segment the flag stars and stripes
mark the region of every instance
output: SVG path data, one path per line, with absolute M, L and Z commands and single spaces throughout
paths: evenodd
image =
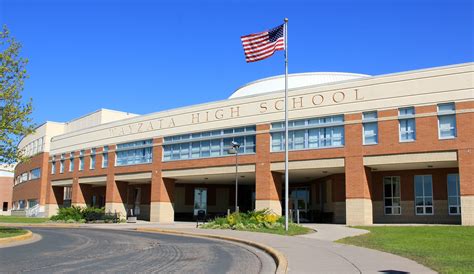
M 277 27 L 264 32 L 257 33 L 243 36 L 241 38 L 242 43 L 247 62 L 253 62 L 265 59 L 273 55 L 275 51 L 281 50 L 285 50 L 284 31 L 284 24 Z

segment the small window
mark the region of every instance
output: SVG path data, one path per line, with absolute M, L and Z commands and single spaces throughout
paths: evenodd
M 408 142 L 415 141 L 416 137 L 415 122 L 415 111 L 414 107 L 407 107 L 405 108 L 400 108 L 399 111 L 399 138 L 400 142 Z
M 102 156 L 103 156 L 102 163 L 102 168 L 106 168 L 108 165 L 108 153 L 103 153 Z
M 69 168 L 69 172 L 72 172 L 74 169 L 74 154 L 72 151 L 70 154 L 70 161 Z
M 92 170 L 95 169 L 96 161 L 96 155 L 90 155 L 90 167 L 88 167 Z
M 378 142 L 378 128 L 377 117 L 377 113 L 378 112 L 375 111 L 371 112 L 364 112 L 363 115 L 363 144 L 366 145 L 377 144 Z
M 54 161 L 52 161 L 51 172 L 51 174 L 55 174 L 56 168 L 56 162 Z
M 448 103 L 444 104 L 438 104 L 438 121 L 439 139 L 451 139 L 456 137 L 456 122 L 455 107 L 454 103 Z
M 40 168 L 36 168 L 32 170 L 31 170 L 30 174 L 30 178 L 31 180 L 40 178 L 41 176 L 41 170 Z

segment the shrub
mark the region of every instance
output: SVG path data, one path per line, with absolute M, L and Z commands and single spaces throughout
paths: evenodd
M 60 208 L 57 214 L 51 217 L 51 221 L 60 221 L 69 223 L 74 222 L 78 222 L 82 223 L 95 221 L 98 220 L 114 220 L 112 215 L 109 219 L 105 213 L 105 209 L 103 208 L 88 207 L 84 208 L 76 206 L 72 206 L 70 207 Z
M 280 221 L 282 218 L 267 209 L 263 209 L 265 210 L 251 211 L 246 213 L 242 212 L 234 213 L 231 214 L 226 217 L 220 217 L 215 219 L 211 222 L 202 226 L 202 227 L 207 228 L 228 228 L 240 230 L 250 229 L 269 228 L 274 228 L 281 225 Z M 283 220 L 284 223 L 284 217 Z
M 66 221 L 72 220 L 74 221 L 78 221 L 83 218 L 82 211 L 82 207 L 72 206 L 70 207 L 60 208 L 57 215 L 51 216 L 51 220 L 55 221 L 59 220 Z

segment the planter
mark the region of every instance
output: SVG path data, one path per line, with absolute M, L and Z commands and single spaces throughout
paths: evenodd
M 135 216 L 129 216 L 127 219 L 127 223 L 136 223 L 137 221 L 137 217 Z

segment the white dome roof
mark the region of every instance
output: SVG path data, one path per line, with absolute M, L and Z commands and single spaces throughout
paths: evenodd
M 310 72 L 310 73 L 288 74 L 288 81 L 289 89 L 331 83 L 369 77 L 371 75 L 349 73 L 329 72 Z M 258 80 L 245 85 L 236 90 L 229 98 L 235 98 L 253 95 L 284 90 L 284 75 L 278 75 L 280 76 L 271 77 Z

